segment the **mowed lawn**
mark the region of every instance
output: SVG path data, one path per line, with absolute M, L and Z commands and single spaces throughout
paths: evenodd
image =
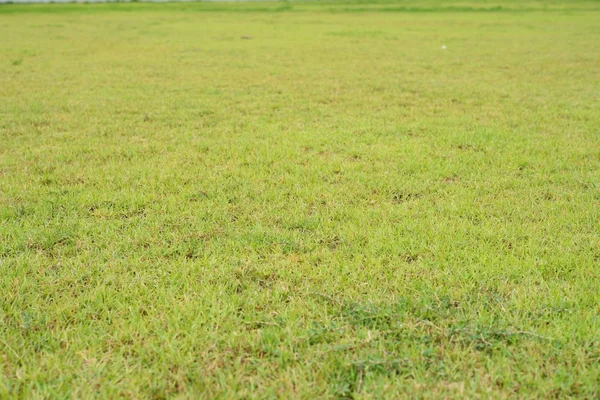
M 442 397 L 597 398 L 600 394 L 600 2 L 423 2 L 394 3 L 0 5 L 0 398 L 438 398 Z

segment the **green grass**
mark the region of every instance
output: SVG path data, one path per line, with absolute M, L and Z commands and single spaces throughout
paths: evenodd
M 0 398 L 173 398 L 358 398 L 441 397 L 598 398 L 600 387 L 600 2 L 445 2 L 380 3 L 0 5 L 0 371 Z

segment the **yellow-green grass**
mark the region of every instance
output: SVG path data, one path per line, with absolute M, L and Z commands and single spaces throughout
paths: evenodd
M 600 389 L 600 2 L 441 2 L 394 3 L 154 4 L 0 6 L 0 397 L 102 398 L 232 398 L 567 397 L 596 398 Z

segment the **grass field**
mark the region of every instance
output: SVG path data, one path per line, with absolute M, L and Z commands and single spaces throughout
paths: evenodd
M 484 398 L 596 398 L 600 397 L 600 2 L 437 2 L 421 0 L 406 2 L 200 4 L 0 5 L 0 398 L 401 398 L 479 397 Z

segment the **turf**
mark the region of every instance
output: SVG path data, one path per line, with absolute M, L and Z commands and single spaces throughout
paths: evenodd
M 0 9 L 0 398 L 358 398 L 441 397 L 598 398 L 600 387 L 600 2 L 447 2 L 399 2 L 200 4 L 2 5 Z

